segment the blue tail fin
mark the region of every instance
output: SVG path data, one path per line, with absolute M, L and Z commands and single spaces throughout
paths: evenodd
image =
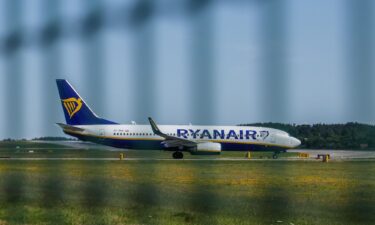
M 117 123 L 100 118 L 94 113 L 92 111 L 84 101 L 74 89 L 69 82 L 63 79 L 57 79 L 56 81 L 63 109 L 67 124 L 72 125 L 85 125 L 108 124 L 115 124 Z

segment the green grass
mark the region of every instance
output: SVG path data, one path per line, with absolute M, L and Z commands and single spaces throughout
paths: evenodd
M 375 224 L 375 161 L 346 161 L 325 163 L 314 161 L 178 161 L 83 161 L 13 161 L 1 160 L 0 165 L 0 225 L 12 224 L 179 224 L 334 224 L 356 225 Z M 29 143 L 13 143 L 5 146 L 0 143 L 0 155 L 7 155 L 13 158 L 20 157 L 118 157 L 119 152 L 111 152 L 98 149 L 87 150 L 69 149 L 60 146 Z M 170 152 L 150 151 L 126 151 L 127 157 L 147 157 L 170 158 Z M 207 156 L 210 157 L 244 157 L 244 152 L 225 152 L 223 156 Z M 268 157 L 272 153 L 252 153 L 252 157 Z M 185 155 L 191 158 L 208 158 L 203 156 Z M 34 153 L 27 153 L 30 148 L 34 149 Z
M 326 164 L 317 162 L 255 161 L 2 161 L 0 167 L 0 224 L 375 224 L 375 166 L 373 162 L 334 162 Z

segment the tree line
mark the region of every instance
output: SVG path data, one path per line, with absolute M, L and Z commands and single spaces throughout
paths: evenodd
M 301 140 L 302 143 L 300 147 L 310 149 L 362 149 L 375 150 L 375 126 L 366 124 L 351 122 L 352 123 L 340 124 L 325 124 L 303 125 L 276 123 L 263 123 L 241 124 L 247 126 L 258 126 L 278 129 L 286 131 L 291 135 Z

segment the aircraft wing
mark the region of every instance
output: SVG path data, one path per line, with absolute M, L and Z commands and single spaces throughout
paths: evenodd
M 164 146 L 168 148 L 173 147 L 181 147 L 179 146 L 187 147 L 195 147 L 197 146 L 197 142 L 181 138 L 168 135 L 160 131 L 160 130 L 156 124 L 150 116 L 149 118 L 148 118 L 153 131 L 155 134 L 164 138 L 165 138 L 165 141 L 161 142 L 165 145 Z

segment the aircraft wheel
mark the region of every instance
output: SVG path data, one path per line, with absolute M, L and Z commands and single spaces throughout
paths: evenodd
M 172 156 L 173 156 L 174 159 L 182 159 L 183 157 L 183 153 L 178 151 L 176 152 L 174 152 Z

